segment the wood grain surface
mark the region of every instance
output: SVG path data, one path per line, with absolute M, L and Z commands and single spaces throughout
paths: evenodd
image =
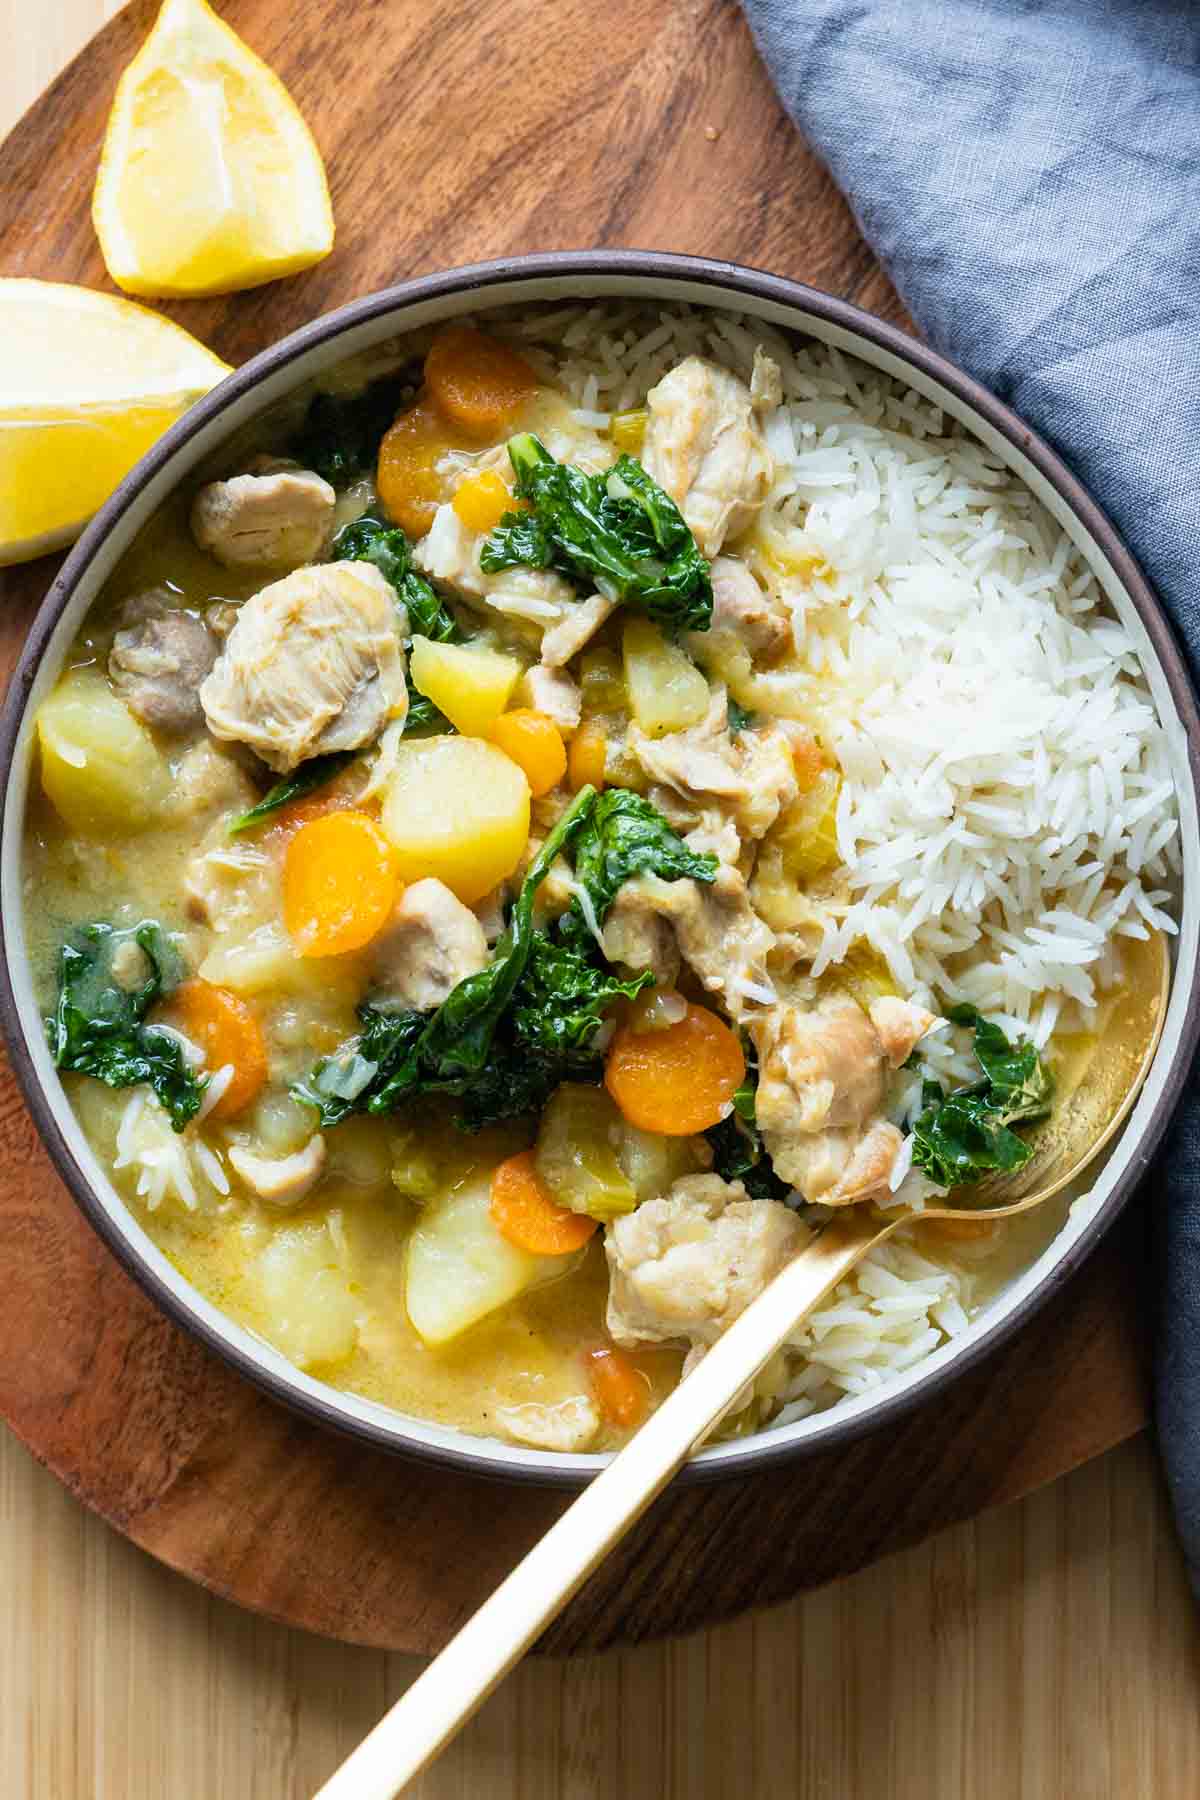
M 1137 1443 L 1006 1512 L 989 1514 L 818 1594 L 684 1642 L 527 1666 L 417 1791 L 441 1795 L 965 1795 L 1186 1795 L 1200 1788 L 1196 1630 L 1150 1457 Z M 224 12 L 292 78 L 329 156 L 343 234 L 334 260 L 301 283 L 175 312 L 234 359 L 347 294 L 415 269 L 513 247 L 633 241 L 737 256 L 808 277 L 895 315 L 895 304 L 837 201 L 780 116 L 731 6 L 559 6 L 552 12 L 494 3 L 427 31 L 427 8 L 311 1 L 299 10 L 230 0 Z M 303 1613 L 323 1540 L 344 1534 L 362 1492 L 374 1535 L 342 1569 L 340 1629 L 370 1639 L 387 1609 L 377 1590 L 406 1579 L 408 1627 L 435 1639 L 447 1628 L 446 1571 L 490 1580 L 497 1538 L 514 1557 L 552 1499 L 534 1498 L 515 1525 L 503 1490 L 443 1481 L 311 1435 L 255 1397 L 154 1316 L 89 1237 L 51 1180 L 10 1087 L 1 1091 L 0 1400 L 57 1468 L 139 1541 L 286 1614 Z M 307 1794 L 410 1678 L 413 1660 L 323 1643 L 242 1613 L 172 1577 L 86 1515 L 9 1439 L 0 1446 L 0 1788 L 6 1799 Z M 609 1641 L 699 1621 L 783 1594 L 1055 1474 L 1136 1427 L 1142 1416 L 1136 1283 L 1142 1233 L 1136 1216 L 1036 1330 L 917 1428 L 865 1446 L 851 1466 L 668 1501 L 610 1582 L 563 1624 L 558 1648 Z M 103 108 L 92 64 L 55 93 L 38 124 L 0 151 L 0 270 L 101 280 L 86 224 L 86 196 Z M 58 0 L 42 20 L 2 0 L 1 127 L 107 9 L 100 0 Z M 10 655 L 46 566 L 7 584 L 4 636 Z M 376 53 L 350 107 L 329 108 L 362 45 Z M 536 72 L 537 104 L 503 111 L 520 72 Z M 476 108 L 455 100 L 455 72 L 476 78 Z M 605 78 L 578 100 L 585 53 Z M 138 31 L 119 21 L 116 49 L 125 55 Z

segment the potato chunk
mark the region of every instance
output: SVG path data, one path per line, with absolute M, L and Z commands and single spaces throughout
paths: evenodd
M 327 1223 L 323 1220 L 278 1229 L 253 1266 L 262 1298 L 264 1334 L 287 1358 L 301 1368 L 334 1364 L 345 1360 L 356 1348 L 358 1308 Z
M 473 1176 L 462 1186 L 426 1208 L 411 1235 L 407 1256 L 406 1305 L 413 1327 L 428 1345 L 445 1344 L 531 1287 L 565 1273 L 571 1258 L 536 1256 L 515 1246 L 500 1234 L 490 1215 L 490 1174 Z
M 37 717 L 43 787 L 66 824 L 76 831 L 99 834 L 138 831 L 150 826 L 166 804 L 171 784 L 169 765 L 150 736 L 96 668 L 71 670 L 44 702 Z
M 711 698 L 706 678 L 679 646 L 668 641 L 658 627 L 646 618 L 629 619 L 623 634 L 624 675 L 632 714 L 638 726 L 652 738 L 687 728 L 704 717 Z
M 486 737 L 506 707 L 523 668 L 516 659 L 482 646 L 446 643 L 418 636 L 414 638 L 410 655 L 411 676 L 415 687 L 438 707 L 459 732 L 469 736 Z
M 530 833 L 530 790 L 523 772 L 497 748 L 478 739 L 455 736 L 415 740 L 399 745 L 396 768 L 383 795 L 382 825 L 397 850 L 399 879 L 406 884 L 428 877 L 438 878 L 466 905 L 478 901 L 515 871 Z

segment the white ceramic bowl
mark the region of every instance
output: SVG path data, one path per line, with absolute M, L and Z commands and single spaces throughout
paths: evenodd
M 568 1484 L 590 1477 L 606 1458 L 543 1453 L 446 1429 L 336 1390 L 295 1367 L 200 1296 L 155 1247 L 89 1147 L 51 1062 L 31 981 L 22 916 L 22 831 L 33 746 L 33 718 L 90 606 L 134 536 L 180 481 L 260 412 L 346 358 L 409 329 L 513 303 L 629 297 L 730 308 L 834 346 L 907 383 L 958 419 L 1030 487 L 1079 548 L 1137 645 L 1168 737 L 1178 790 L 1185 861 L 1183 908 L 1174 982 L 1160 1048 L 1138 1101 L 1092 1188 L 1043 1255 L 977 1315 L 966 1331 L 888 1386 L 801 1421 L 704 1450 L 685 1472 L 692 1479 L 737 1473 L 850 1440 L 932 1395 L 1008 1336 L 1065 1282 L 1127 1201 L 1168 1123 L 1200 1035 L 1196 945 L 1200 904 L 1200 723 L 1184 666 L 1157 601 L 1109 522 L 1052 451 L 1001 403 L 942 358 L 861 310 L 795 283 L 727 264 L 649 253 L 598 252 L 532 256 L 425 277 L 359 301 L 306 327 L 240 369 L 190 411 L 135 468 L 82 537 L 46 597 L 11 685 L 0 727 L 0 766 L 4 775 L 0 884 L 4 966 L 0 1005 L 15 1065 L 35 1119 L 62 1175 L 94 1228 L 159 1305 L 260 1385 L 309 1416 L 386 1448 L 497 1477 Z

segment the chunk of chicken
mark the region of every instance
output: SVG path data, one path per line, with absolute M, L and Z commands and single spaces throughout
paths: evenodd
M 195 823 L 228 811 L 244 812 L 254 805 L 259 795 L 247 771 L 237 759 L 237 755 L 220 747 L 206 736 L 189 748 L 176 767 L 171 802 L 171 816 L 178 821 Z
M 408 704 L 401 634 L 406 626 L 393 589 L 372 564 L 353 560 L 298 570 L 270 585 L 244 604 L 217 662 L 199 691 L 209 728 L 216 738 L 247 743 L 272 769 L 284 774 L 314 755 L 362 747 L 375 739 L 388 720 L 404 718 Z
M 484 968 L 489 961 L 486 933 L 477 916 L 439 880 L 426 877 L 405 889 L 373 947 L 376 996 L 403 1008 L 423 1011 L 439 1005 L 460 981 Z
M 749 903 L 745 881 L 736 868 L 721 865 L 711 886 L 689 879 L 667 882 L 654 875 L 639 876 L 623 885 L 619 898 L 628 915 L 644 908 L 671 922 L 679 949 L 706 989 L 721 996 L 729 1015 L 740 1020 L 751 1005 L 769 1004 L 775 995 L 765 966 L 775 941 L 773 932 L 757 917 Z
M 791 640 L 792 630 L 790 618 L 779 604 L 762 589 L 746 564 L 737 558 L 721 556 L 712 563 L 713 611 L 711 630 L 734 632 L 754 657 L 769 659 L 779 654 Z M 700 647 L 703 643 L 703 634 L 694 634 Z
M 228 568 L 293 569 L 320 559 L 328 549 L 335 523 L 336 495 L 331 485 L 313 471 L 275 466 L 269 472 L 248 474 L 206 484 L 195 497 L 190 522 L 196 543 Z
M 183 609 L 169 590 L 157 588 L 132 597 L 123 604 L 108 663 L 110 680 L 130 710 L 149 727 L 177 737 L 202 729 L 204 721 L 197 688 L 213 666 L 218 652 L 218 641 L 200 615 Z
M 585 646 L 615 610 L 616 602 L 597 593 L 582 601 L 575 601 L 565 608 L 560 621 L 548 627 L 543 636 L 541 646 L 542 663 L 551 668 L 562 668 Z
M 674 1183 L 665 1197 L 650 1200 L 606 1227 L 605 1246 L 611 1276 L 606 1325 L 614 1340 L 621 1345 L 682 1340 L 691 1346 L 712 1344 L 804 1244 L 809 1233 L 792 1211 L 776 1201 L 748 1199 L 744 1185 L 711 1174 L 684 1177 Z
M 609 909 L 602 931 L 603 952 L 606 959 L 639 971 L 649 969 L 659 985 L 673 986 L 679 972 L 680 953 L 671 921 L 657 906 L 653 895 L 647 892 L 638 878 L 624 882 Z
M 231 1146 L 228 1153 L 230 1163 L 241 1180 L 259 1198 L 279 1207 L 294 1206 L 309 1193 L 322 1173 L 327 1155 L 324 1136 L 317 1132 L 302 1149 L 283 1157 L 264 1156 L 240 1145 Z
M 438 506 L 430 532 L 414 546 L 414 563 L 434 581 L 452 588 L 456 594 L 501 614 L 546 628 L 556 623 L 574 602 L 574 588 L 553 570 L 517 566 L 493 573 L 483 571 L 478 557 L 486 538 L 465 526 L 449 503 Z
M 751 1030 L 760 1061 L 755 1117 L 778 1176 L 803 1192 L 805 1199 L 831 1205 L 854 1203 L 885 1193 L 902 1134 L 883 1117 L 888 1072 L 906 1059 L 914 1044 L 937 1022 L 933 1013 L 899 998 L 875 1003 L 870 1015 L 849 997 L 831 996 L 810 1007 L 780 1006 L 752 1023 Z
M 628 732 L 628 746 L 652 781 L 666 787 L 701 812 L 704 799 L 713 798 L 734 823 L 742 841 L 761 839 L 797 794 L 798 787 L 790 741 L 774 724 L 741 731 L 734 737 L 729 731 L 725 688 L 717 686 L 705 717 L 692 727 L 654 739 L 632 724 Z
M 774 477 L 774 461 L 760 432 L 750 389 L 735 375 L 694 355 L 677 364 L 647 395 L 648 419 L 642 460 L 649 474 L 675 500 L 705 557 L 716 558 L 727 537 L 737 535 L 751 524 L 767 497 Z
M 563 732 L 572 732 L 579 726 L 581 718 L 581 696 L 579 687 L 565 669 L 541 664 L 529 668 L 521 687 L 521 696 L 527 705 L 550 719 Z
M 229 839 L 223 824 L 187 862 L 183 884 L 188 917 L 222 934 L 240 925 L 258 925 L 278 910 L 277 885 L 274 868 L 266 852 L 256 844 Z
M 555 1404 L 531 1403 L 496 1406 L 494 1416 L 502 1431 L 513 1441 L 543 1450 L 574 1453 L 585 1450 L 594 1442 L 600 1427 L 599 1413 L 590 1399 L 580 1394 Z

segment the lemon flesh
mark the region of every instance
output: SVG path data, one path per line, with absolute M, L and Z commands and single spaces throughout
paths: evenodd
M 312 135 L 282 82 L 202 0 L 165 0 L 151 34 L 120 80 L 108 126 L 93 201 L 93 221 L 111 277 L 126 292 L 148 297 L 182 297 L 219 294 L 254 287 L 310 266 L 328 254 L 333 244 L 333 219 L 324 167 Z
M 70 542 L 138 459 L 193 402 L 229 373 L 229 367 L 181 328 L 129 300 L 66 285 L 0 277 L 0 565 L 24 561 Z

